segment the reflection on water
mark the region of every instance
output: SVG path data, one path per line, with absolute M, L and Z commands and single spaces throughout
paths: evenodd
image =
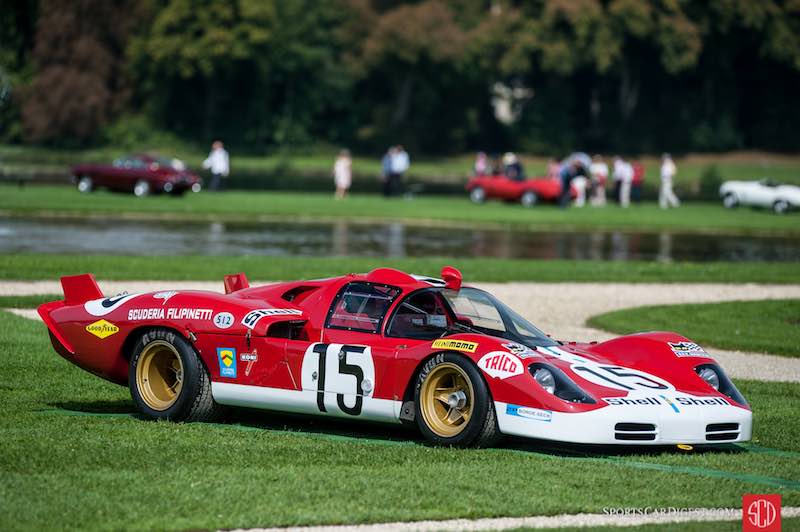
M 800 261 L 800 238 L 779 237 L 683 234 L 668 232 L 652 233 L 609 231 L 538 232 L 492 229 L 474 229 L 409 226 L 401 223 L 367 224 L 350 223 L 344 220 L 329 224 L 301 223 L 270 223 L 248 224 L 211 222 L 157 222 L 106 220 L 87 220 L 83 221 L 8 219 L 0 219 L 0 252 L 72 253 L 148 255 L 215 255 L 384 256 L 388 257 L 427 256 L 519 258 L 538 259 L 698 261 Z

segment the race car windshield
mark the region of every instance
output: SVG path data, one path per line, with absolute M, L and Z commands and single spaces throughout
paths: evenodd
M 554 346 L 558 344 L 521 316 L 488 293 L 474 288 L 463 288 L 457 291 L 443 289 L 442 293 L 456 317 L 456 323 L 486 334 L 506 338 L 530 347 L 543 346 Z

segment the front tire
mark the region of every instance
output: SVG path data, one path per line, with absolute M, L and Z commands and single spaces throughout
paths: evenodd
M 779 200 L 773 203 L 773 212 L 776 214 L 784 214 L 789 210 L 789 205 L 787 201 L 783 200 Z
M 129 386 L 132 398 L 138 409 L 149 418 L 177 421 L 210 421 L 218 418 L 222 410 L 214 401 L 211 392 L 211 383 L 209 375 L 192 345 L 180 335 L 169 329 L 158 328 L 148 331 L 140 336 L 133 348 L 129 364 Z
M 523 207 L 529 208 L 534 206 L 538 201 L 538 197 L 536 193 L 532 191 L 525 191 L 520 198 L 520 202 Z
M 93 181 L 90 177 L 86 176 L 80 176 L 77 182 L 77 188 L 79 192 L 84 193 L 89 193 L 93 191 L 94 185 Z
M 144 197 L 150 194 L 150 184 L 144 180 L 140 180 L 136 182 L 134 187 L 133 192 L 136 197 Z
M 497 442 L 500 436 L 495 413 L 494 404 L 487 386 L 478 369 L 470 360 L 452 353 L 441 353 L 436 355 L 424 365 L 417 378 L 415 389 L 415 419 L 420 430 L 427 440 L 434 444 L 462 447 L 482 447 L 489 446 Z
M 723 206 L 728 209 L 732 209 L 737 207 L 739 203 L 737 197 L 732 193 L 727 193 L 723 198 Z
M 481 187 L 474 187 L 470 193 L 470 199 L 473 203 L 477 204 L 481 204 L 485 202 L 486 198 L 486 194 L 485 190 Z

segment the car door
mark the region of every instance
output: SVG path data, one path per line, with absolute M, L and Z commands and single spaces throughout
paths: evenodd
M 396 353 L 398 341 L 383 339 L 381 332 L 385 317 L 395 299 L 401 292 L 399 288 L 363 282 L 353 282 L 344 286 L 335 297 L 328 312 L 320 341 L 308 344 L 302 355 L 294 349 L 294 356 L 302 356 L 300 375 L 300 386 L 304 392 L 312 392 L 313 402 L 312 409 L 317 413 L 334 416 L 378 420 L 395 420 L 399 417 L 400 401 L 395 399 L 392 393 L 393 385 L 387 378 Z M 292 346 L 286 353 L 292 357 Z

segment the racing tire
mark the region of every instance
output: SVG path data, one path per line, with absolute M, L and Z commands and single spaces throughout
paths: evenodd
M 173 183 L 169 182 L 168 182 L 163 185 L 163 191 L 166 193 L 171 193 L 174 191 L 174 187 Z
M 534 206 L 538 201 L 538 197 L 536 193 L 532 191 L 525 191 L 520 198 L 520 202 L 523 207 L 529 208 Z
M 460 355 L 449 353 L 438 353 L 422 367 L 417 377 L 414 396 L 415 404 L 415 419 L 422 434 L 430 442 L 437 445 L 460 447 L 486 447 L 495 444 L 500 438 L 494 405 L 487 385 L 474 363 Z
M 217 419 L 223 414 L 223 408 L 215 402 L 212 396 L 210 376 L 195 350 L 189 342 L 179 334 L 169 329 L 159 328 L 149 330 L 139 337 L 133 347 L 129 364 L 129 387 L 132 398 L 138 409 L 147 417 L 175 421 L 212 421 Z
M 783 200 L 778 200 L 773 203 L 772 209 L 775 214 L 785 214 L 789 209 L 789 205 L 787 201 Z
M 723 206 L 728 209 L 732 209 L 738 206 L 739 202 L 736 196 L 732 193 L 727 193 L 723 198 Z
M 136 197 L 144 197 L 150 194 L 150 185 L 147 181 L 143 180 L 138 180 L 134 186 L 133 192 Z
M 79 192 L 84 193 L 89 193 L 93 191 L 94 185 L 93 181 L 90 177 L 86 176 L 80 176 L 77 181 L 77 188 Z
M 486 198 L 486 194 L 485 190 L 481 187 L 474 187 L 470 192 L 470 199 L 473 203 L 477 204 L 481 204 L 485 202 Z

